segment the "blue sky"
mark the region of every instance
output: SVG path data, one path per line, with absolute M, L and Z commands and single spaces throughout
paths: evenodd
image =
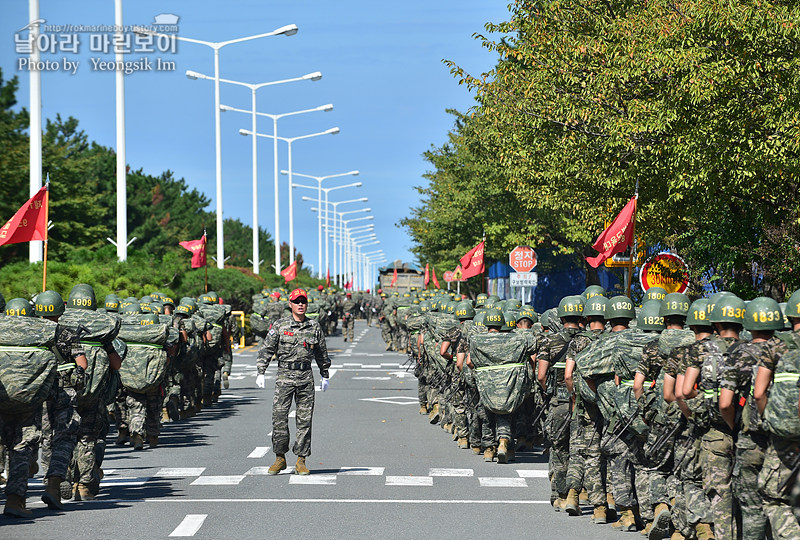
M 473 104 L 473 96 L 453 78 L 441 59 L 451 59 L 475 75 L 491 68 L 496 59 L 471 37 L 487 22 L 507 20 L 507 1 L 466 0 L 408 1 L 402 3 L 355 1 L 239 1 L 233 2 L 128 0 L 124 5 L 125 25 L 150 24 L 159 13 L 179 15 L 179 35 L 209 41 L 222 41 L 268 32 L 292 22 L 300 28 L 297 35 L 269 37 L 222 48 L 220 76 L 249 83 L 288 79 L 319 70 L 324 74 L 320 82 L 301 81 L 258 90 L 258 110 L 276 114 L 332 103 L 335 110 L 281 119 L 278 136 L 295 137 L 339 126 L 342 133 L 297 141 L 293 146 L 293 171 L 319 176 L 359 169 L 360 176 L 325 181 L 327 187 L 361 180 L 364 186 L 331 192 L 331 201 L 368 196 L 379 240 L 388 259 L 411 260 L 409 237 L 397 224 L 420 200 L 413 186 L 425 183 L 421 176 L 427 169 L 421 153 L 444 142 L 452 121 L 445 108 L 467 109 Z M 127 162 L 154 175 L 168 169 L 210 197 L 215 208 L 213 82 L 186 78 L 186 69 L 213 75 L 213 52 L 206 46 L 179 42 L 176 54 L 148 54 L 153 64 L 158 57 L 177 62 L 175 71 L 144 71 L 126 77 Z M 78 54 L 59 52 L 41 59 L 81 61 L 75 75 L 53 70 L 42 74 L 43 118 L 75 115 L 90 138 L 110 147 L 115 145 L 115 98 L 114 73 L 92 70 L 91 58 L 113 58 L 89 50 L 90 33 L 85 33 Z M 252 224 L 250 139 L 237 134 L 240 128 L 250 128 L 250 116 L 229 111 L 222 115 L 223 214 Z M 40 16 L 50 24 L 96 25 L 114 23 L 114 2 L 107 0 L 72 2 L 40 0 Z M 0 56 L 4 77 L 20 74 L 19 106 L 28 106 L 28 74 L 18 69 L 19 54 L 14 50 L 14 34 L 28 22 L 28 2 L 5 2 L 0 19 L 0 35 L 5 36 Z M 312 191 L 294 190 L 295 242 L 307 262 L 317 266 L 317 222 L 310 203 L 299 200 Z M 271 140 L 259 138 L 259 224 L 273 233 L 273 157 Z M 221 103 L 249 110 L 250 90 L 222 84 Z M 280 176 L 281 240 L 288 240 L 288 193 L 286 177 Z M 258 132 L 272 134 L 272 120 L 261 118 Z M 280 143 L 279 168 L 286 168 L 286 144 Z M 131 53 L 129 60 L 140 59 L 142 54 Z

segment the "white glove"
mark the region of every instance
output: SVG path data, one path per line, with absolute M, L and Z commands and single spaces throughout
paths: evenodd
M 321 383 L 321 389 L 323 392 L 326 391 L 329 385 L 329 378 L 322 378 Z
M 265 375 L 263 374 L 258 374 L 256 380 L 256 386 L 261 389 L 265 388 Z

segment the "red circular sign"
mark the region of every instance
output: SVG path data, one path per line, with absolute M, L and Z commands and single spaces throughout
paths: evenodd
M 454 279 L 454 272 L 452 271 L 445 271 L 443 275 L 443 279 L 447 282 L 452 282 Z
M 536 267 L 538 261 L 535 251 L 531 248 L 527 246 L 517 246 L 509 253 L 509 265 L 517 272 L 529 272 Z
M 643 290 L 646 291 L 652 287 L 658 286 L 663 288 L 669 293 L 677 292 L 684 293 L 688 285 L 688 267 L 682 258 L 670 253 L 661 253 L 644 264 L 641 269 L 640 274 L 640 280 Z

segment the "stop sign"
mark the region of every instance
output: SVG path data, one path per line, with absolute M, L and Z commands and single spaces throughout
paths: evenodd
M 443 275 L 443 279 L 447 282 L 451 282 L 454 281 L 454 272 L 452 271 L 445 271 Z
M 535 251 L 531 248 L 527 246 L 517 246 L 510 252 L 509 259 L 509 265 L 517 272 L 528 272 L 537 266 L 537 257 Z

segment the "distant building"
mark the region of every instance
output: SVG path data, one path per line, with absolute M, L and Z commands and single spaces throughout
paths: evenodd
M 389 293 L 397 291 L 401 293 L 409 291 L 413 286 L 421 291 L 424 287 L 424 274 L 423 270 L 410 263 L 403 263 L 400 259 L 393 263 L 378 269 L 379 275 L 379 285 L 382 291 Z M 397 280 L 395 286 L 391 285 L 393 279 L 395 268 L 397 271 Z

